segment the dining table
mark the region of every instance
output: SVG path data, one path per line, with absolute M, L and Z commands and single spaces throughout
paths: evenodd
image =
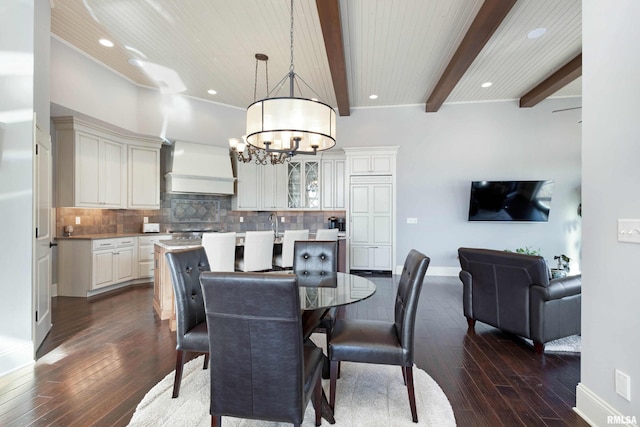
M 364 300 L 372 296 L 376 291 L 376 285 L 370 279 L 352 274 L 339 272 L 329 273 L 324 272 L 315 274 L 298 274 L 297 279 L 300 295 L 300 302 L 302 313 L 303 336 L 307 345 L 315 345 L 309 338 L 322 319 L 332 307 L 343 308 L 347 305 Z M 322 395 L 322 416 L 331 424 L 335 423 L 333 412 L 323 390 Z M 329 360 L 325 357 L 323 370 L 328 372 Z M 293 274 L 293 271 L 274 271 L 273 273 Z

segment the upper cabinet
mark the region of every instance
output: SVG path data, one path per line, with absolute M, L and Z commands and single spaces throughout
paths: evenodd
M 236 192 L 233 198 L 233 209 L 241 210 L 344 210 L 346 206 L 345 185 L 345 172 L 346 166 L 344 153 L 340 150 L 334 150 L 315 156 L 296 156 L 286 163 L 277 165 L 258 165 L 253 162 L 248 163 L 236 162 L 237 185 Z
M 345 186 L 345 157 L 343 152 L 338 151 L 323 153 L 321 164 L 321 208 L 324 210 L 342 210 L 346 209 Z
M 158 209 L 160 205 L 160 150 L 155 148 L 130 145 L 128 148 L 128 200 L 127 204 L 129 209 Z
M 320 187 L 319 164 L 317 160 L 310 161 L 304 160 L 291 160 L 288 164 L 288 179 L 287 183 L 288 191 L 288 200 L 287 207 L 290 209 L 320 209 Z
M 395 175 L 395 156 L 392 156 L 387 153 L 377 153 L 373 150 L 372 153 L 352 155 L 349 156 L 349 167 L 350 175 Z
M 258 165 L 254 162 L 246 163 L 239 162 L 236 164 L 237 178 L 237 185 L 236 194 L 233 198 L 233 205 L 235 210 L 271 210 L 275 209 L 282 210 L 287 209 L 287 164 L 277 165 Z
M 161 141 L 157 138 L 133 134 L 129 134 L 93 124 L 73 117 L 53 118 L 56 130 L 57 207 L 111 208 L 116 209 L 158 209 L 160 205 L 160 151 Z

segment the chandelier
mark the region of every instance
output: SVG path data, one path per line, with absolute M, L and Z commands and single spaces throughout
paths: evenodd
M 272 153 L 265 151 L 267 150 L 257 148 L 246 143 L 244 135 L 241 140 L 237 138 L 229 138 L 230 151 L 235 155 L 238 160 L 244 163 L 249 163 L 253 161 L 259 165 L 266 165 L 270 163 L 273 165 L 282 164 L 290 160 L 290 157 L 285 153 Z
M 243 136 L 241 140 L 237 138 L 229 138 L 230 149 L 233 155 L 240 161 L 244 163 L 254 162 L 259 165 L 266 165 L 270 163 L 273 165 L 282 164 L 290 160 L 290 156 L 284 153 L 268 152 L 264 149 L 247 144 L 246 136 Z M 261 53 L 255 54 L 256 61 L 254 85 L 254 103 L 256 99 L 258 75 L 258 65 L 261 60 L 265 65 L 266 87 L 267 95 L 268 93 L 268 56 Z
M 332 148 L 336 142 L 336 113 L 332 107 L 320 101 L 294 96 L 294 88 L 299 80 L 312 91 L 314 90 L 298 75 L 294 72 L 293 49 L 293 37 L 294 21 L 293 0 L 291 0 L 290 55 L 291 61 L 289 71 L 275 87 L 274 92 L 278 91 L 288 79 L 289 85 L 289 97 L 274 97 L 270 98 L 268 93 L 266 98 L 252 103 L 247 109 L 246 132 L 246 141 L 249 146 L 264 150 L 268 153 L 278 153 L 290 156 L 297 154 L 310 154 L 314 155 L 318 152 Z

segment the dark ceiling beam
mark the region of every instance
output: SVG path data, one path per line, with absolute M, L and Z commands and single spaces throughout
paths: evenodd
M 556 92 L 582 75 L 582 53 L 574 58 L 557 71 L 520 98 L 520 107 L 532 107 Z
M 339 0 L 316 0 L 316 3 L 319 16 L 328 60 L 339 112 L 340 116 L 350 116 L 350 111 L 349 94 L 348 89 L 347 76 L 341 25 L 339 4 Z
M 426 112 L 437 112 L 454 88 L 507 15 L 517 0 L 485 0 L 474 20 L 440 79 L 426 102 Z

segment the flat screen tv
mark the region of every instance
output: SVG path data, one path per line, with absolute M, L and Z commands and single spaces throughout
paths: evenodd
M 542 180 L 540 181 L 473 181 L 471 187 L 468 221 L 532 222 L 548 222 L 554 180 Z

